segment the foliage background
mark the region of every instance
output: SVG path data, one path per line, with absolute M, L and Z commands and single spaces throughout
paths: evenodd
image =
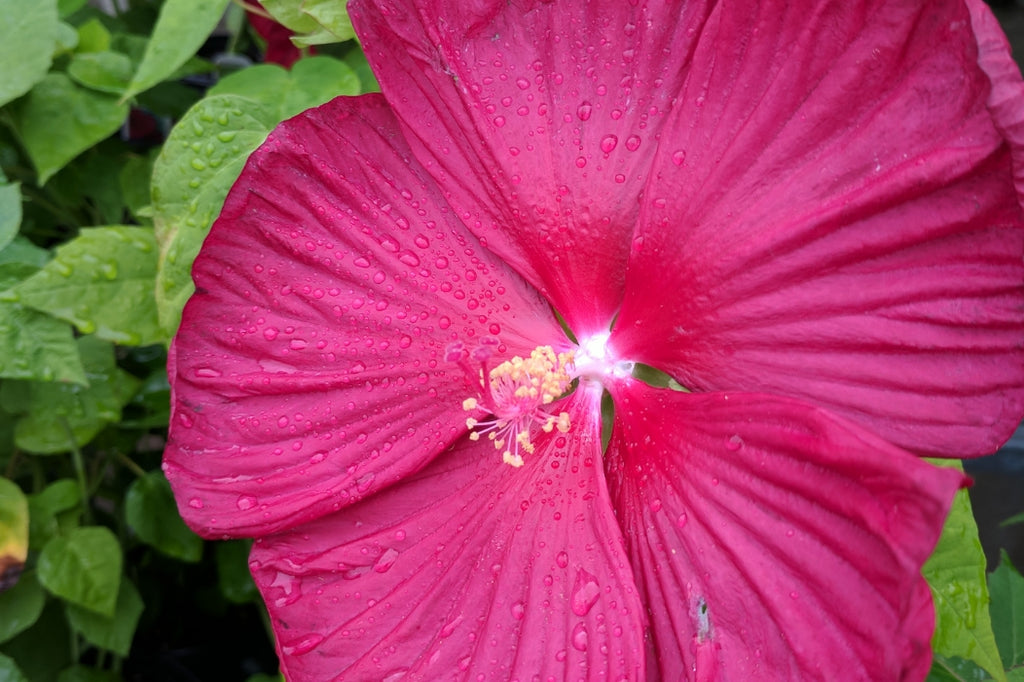
M 256 10 L 292 30 L 292 42 L 264 41 L 252 28 L 242 2 L 202 0 L 0 0 L 0 348 L 0 682 L 231 681 L 267 682 L 278 678 L 266 617 L 247 568 L 247 542 L 205 543 L 181 522 L 159 464 L 169 415 L 165 351 L 191 290 L 190 265 L 245 159 L 279 121 L 339 95 L 363 93 L 377 88 L 339 0 L 265 0 Z M 930 680 L 1024 680 L 1024 581 L 1006 556 L 989 576 L 967 493 L 962 493 L 926 572 L 937 604 L 936 661 Z M 984 530 L 1017 510 L 985 504 Z M 298 59 L 287 69 L 259 62 L 268 51 Z M 977 470 L 976 498 L 984 494 L 988 463 Z M 1005 7 L 1003 17 L 1024 27 L 1019 8 Z

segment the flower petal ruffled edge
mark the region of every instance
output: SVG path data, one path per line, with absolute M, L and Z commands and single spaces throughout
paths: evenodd
M 713 680 L 920 680 L 927 674 L 934 617 L 930 593 L 920 571 L 936 542 L 954 494 L 967 481 L 958 471 L 934 467 L 850 423 L 794 400 L 754 394 L 684 394 L 628 381 L 611 387 L 616 403 L 616 423 L 609 452 L 609 477 L 614 501 L 644 600 L 650 610 L 655 652 L 662 679 Z
M 965 0 L 971 16 L 971 22 L 978 44 L 978 64 L 991 80 L 991 90 L 987 103 L 994 122 L 1009 144 L 1013 161 L 1015 183 L 1019 199 L 1024 207 L 1024 81 L 1021 76 L 1020 68 L 1012 56 L 1007 39 L 993 13 L 982 0 Z

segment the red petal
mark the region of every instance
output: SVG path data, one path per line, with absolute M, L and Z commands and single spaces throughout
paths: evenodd
M 919 571 L 936 542 L 954 493 L 966 480 L 955 470 L 936 468 L 853 425 L 797 401 L 756 394 L 685 394 L 632 382 L 612 387 L 616 403 L 616 428 L 609 453 L 609 477 L 613 498 L 651 620 L 661 680 L 922 680 L 929 668 L 933 614 L 930 593 Z
M 298 524 L 339 508 L 422 467 L 465 432 L 462 400 L 474 394 L 463 371 L 445 358 L 447 345 L 459 340 L 472 350 L 480 336 L 499 335 L 505 355 L 525 355 L 540 342 L 567 342 L 545 304 L 522 280 L 475 243 L 447 206 L 430 179 L 412 162 L 385 104 L 376 96 L 335 101 L 284 123 L 250 159 L 193 267 L 198 291 L 188 304 L 169 361 L 174 410 L 164 466 L 186 520 L 203 535 L 260 535 Z
M 627 251 L 658 135 L 682 83 L 694 33 L 707 11 L 698 3 L 650 3 L 642 8 L 626 2 L 582 3 L 510 3 L 500 0 L 473 3 L 426 0 L 383 1 L 361 0 L 349 7 L 381 86 L 408 129 L 415 154 L 431 170 L 469 226 L 548 297 L 579 336 L 606 331 L 620 304 Z
M 621 354 L 662 368 L 693 389 L 780 392 L 830 407 L 911 450 L 968 457 L 993 451 L 1013 430 L 1024 411 L 1024 226 L 1011 171 L 1011 151 L 985 105 L 989 80 L 976 66 L 976 47 L 966 10 L 960 3 L 938 2 L 925 5 L 883 2 L 868 10 L 855 3 L 807 3 L 717 14 L 704 29 L 671 129 L 664 132 L 628 272 L 628 291 L 612 342 Z
M 1012 56 L 1008 42 L 992 12 L 982 0 L 967 0 L 966 4 L 970 10 L 972 26 L 978 43 L 979 56 L 978 63 L 990 79 L 992 89 L 989 94 L 987 104 L 996 127 L 1010 143 L 1017 191 L 1019 196 L 1024 195 L 1024 84 L 1019 67 Z
M 599 395 L 575 395 L 569 406 L 574 428 L 566 435 L 545 436 L 520 470 L 504 464 L 491 443 L 464 440 L 417 475 L 357 505 L 287 533 L 257 541 L 251 557 L 254 576 L 268 605 L 286 677 L 294 682 L 336 680 L 380 680 L 643 679 L 642 610 L 609 501 L 600 462 Z

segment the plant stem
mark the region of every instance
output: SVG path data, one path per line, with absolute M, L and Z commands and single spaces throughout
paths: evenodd
M 120 451 L 116 451 L 116 456 L 119 461 L 135 475 L 139 478 L 143 478 L 146 476 L 146 472 L 136 463 L 129 457 Z
M 71 448 L 72 459 L 83 503 L 83 520 L 86 526 L 92 523 L 89 501 L 90 496 L 86 479 L 84 465 L 81 453 L 75 440 L 73 432 L 67 420 L 63 415 L 58 418 L 68 437 Z

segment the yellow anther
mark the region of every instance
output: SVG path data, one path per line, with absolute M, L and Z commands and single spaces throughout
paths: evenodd
M 549 346 L 541 346 L 534 349 L 528 358 L 516 356 L 487 372 L 483 362 L 479 377 L 482 391 L 479 398 L 471 397 L 463 401 L 463 409 L 468 411 L 478 409 L 490 412 L 494 417 L 480 421 L 470 417 L 466 422 L 468 429 L 478 429 L 470 433 L 471 440 L 477 440 L 485 432 L 498 450 L 504 449 L 502 454 L 504 462 L 517 467 L 524 463 L 520 452 L 531 454 L 536 450 L 530 436 L 534 425 L 539 425 L 544 432 L 550 433 L 557 427 L 563 434 L 570 429 L 569 415 L 565 411 L 556 416 L 543 408 L 566 393 L 572 381 L 569 371 L 573 366 L 573 352 L 557 353 Z M 511 446 L 504 450 L 506 441 Z

